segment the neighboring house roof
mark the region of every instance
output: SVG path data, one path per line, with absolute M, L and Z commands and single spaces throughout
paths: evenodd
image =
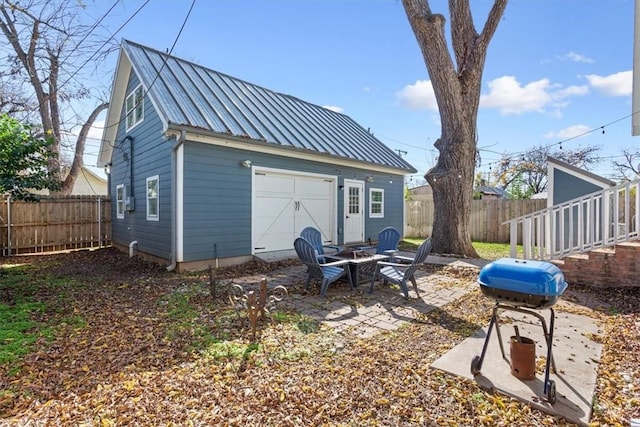
M 84 165 L 81 169 L 75 182 L 71 194 L 76 195 L 104 195 L 108 194 L 107 184 L 107 180 L 92 171 L 85 166 Z
M 531 199 L 546 199 L 548 198 L 548 194 L 547 191 L 542 191 L 544 192 L 537 193 L 531 196 Z
M 569 164 L 551 156 L 547 156 L 548 167 L 558 167 L 565 170 L 567 172 L 577 176 L 580 176 L 591 182 L 606 186 L 615 186 L 616 184 L 614 181 L 580 168 Z
M 432 194 L 433 192 L 432 188 L 430 185 L 426 184 L 425 185 L 421 185 L 416 187 L 409 188 L 408 190 L 410 194 L 416 194 L 414 195 L 423 194 Z
M 108 195 L 107 180 L 92 171 L 85 166 L 82 166 L 72 188 L 70 195 Z M 31 193 L 39 195 L 50 195 L 50 191 L 47 189 L 42 190 L 30 190 Z M 68 173 L 69 169 L 68 167 L 63 169 L 64 173 Z
M 510 199 L 511 195 L 505 190 L 501 188 L 497 187 L 489 186 L 479 186 L 475 188 L 475 191 L 479 192 L 482 194 L 487 195 L 491 195 L 495 196 L 499 198 Z
M 193 132 L 218 135 L 223 138 L 236 137 L 259 144 L 270 144 L 286 149 L 306 151 L 388 167 L 408 173 L 417 172 L 412 166 L 348 116 L 301 100 L 289 95 L 281 94 L 153 49 L 125 40 L 122 45 L 107 124 L 99 159 L 99 166 L 108 163 L 117 127 L 110 125 L 119 121 L 126 82 L 117 80 L 127 80 L 131 67 L 139 77 L 148 96 L 159 114 L 165 130 L 187 128 Z

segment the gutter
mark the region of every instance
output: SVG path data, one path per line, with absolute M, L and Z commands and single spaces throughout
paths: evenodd
M 171 244 L 170 265 L 167 266 L 167 271 L 172 271 L 176 268 L 177 262 L 176 256 L 177 246 L 177 206 L 177 152 L 184 142 L 186 138 L 186 130 L 181 130 L 172 149 L 171 178 L 171 190 L 172 194 L 171 213 Z

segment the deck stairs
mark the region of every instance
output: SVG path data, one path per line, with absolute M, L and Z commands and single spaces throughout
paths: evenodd
M 639 239 L 640 217 L 640 179 L 599 191 L 510 220 L 504 223 L 510 226 L 511 257 L 517 258 L 517 244 L 523 244 L 523 259 L 547 260 L 556 264 L 563 270 L 566 280 L 571 283 L 602 287 L 619 286 L 640 286 L 640 243 Z

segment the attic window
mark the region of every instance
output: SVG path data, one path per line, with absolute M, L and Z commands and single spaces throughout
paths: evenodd
M 144 95 L 142 85 L 139 85 L 127 96 L 126 101 L 126 130 L 128 131 L 134 127 L 143 120 L 144 112 Z

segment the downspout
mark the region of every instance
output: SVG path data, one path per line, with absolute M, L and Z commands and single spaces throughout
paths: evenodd
M 133 240 L 135 241 L 131 241 L 129 245 L 129 255 L 131 259 L 134 255 L 134 248 L 137 247 L 138 242 L 136 241 L 138 240 Z
M 166 267 L 168 271 L 173 271 L 176 267 L 177 261 L 176 257 L 177 245 L 177 226 L 178 226 L 176 218 L 177 214 L 177 203 L 178 199 L 177 194 L 177 152 L 186 139 L 186 131 L 181 130 L 178 138 L 177 138 L 172 150 L 171 179 L 171 191 L 172 195 L 171 210 L 171 244 L 170 265 Z

